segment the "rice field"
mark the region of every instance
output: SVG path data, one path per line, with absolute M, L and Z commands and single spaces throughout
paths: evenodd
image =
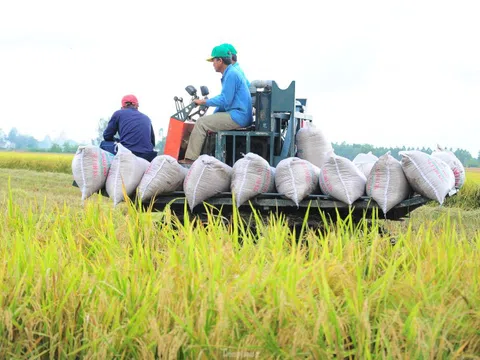
M 4 152 L 0 151 L 0 168 L 7 169 L 22 169 L 31 170 L 60 173 L 71 174 L 71 166 L 74 155 L 70 154 L 41 153 L 33 152 Z
M 44 169 L 25 154 L 21 168 L 14 168 L 14 161 L 0 154 L 0 358 L 59 359 L 135 358 L 148 359 L 249 359 L 362 359 L 366 358 L 411 359 L 480 359 L 480 264 L 477 257 L 480 240 L 480 211 L 474 203 L 453 202 L 444 206 L 425 206 L 413 212 L 411 218 L 399 223 L 370 219 L 356 224 L 347 219 L 328 224 L 323 232 L 304 230 L 301 243 L 282 217 L 273 216 L 266 223 L 259 219 L 253 231 L 235 215 L 227 221 L 211 215 L 205 223 L 186 220 L 180 223 L 170 212 L 148 212 L 126 203 L 114 208 L 108 198 L 95 196 L 82 203 L 79 189 L 71 186 L 72 176 L 49 163 L 44 154 Z M 480 173 L 468 171 L 464 200 L 478 193 Z M 57 163 L 66 162 L 66 156 L 49 160 Z
M 469 180 L 478 184 L 480 184 L 480 168 L 469 168 L 471 169 L 467 169 L 467 177 Z

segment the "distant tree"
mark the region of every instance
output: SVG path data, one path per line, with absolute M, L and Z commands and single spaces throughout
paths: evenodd
M 61 147 L 62 148 L 62 152 L 67 153 L 75 153 L 78 148 L 78 146 L 74 143 L 70 141 L 66 141 Z
M 6 146 L 7 136 L 3 131 L 4 130 L 0 129 L 0 148 L 2 148 Z
M 62 153 L 62 148 L 59 144 L 53 143 L 49 150 L 47 151 L 54 153 Z
M 462 164 L 466 165 L 472 158 L 471 154 L 467 151 L 462 149 L 456 149 L 458 150 L 454 151 L 455 156 L 462 162 Z
M 467 161 L 464 165 L 466 166 L 464 167 L 480 167 L 480 161 L 476 159 L 472 158 L 468 160 Z
M 433 153 L 432 152 L 432 150 L 429 146 L 428 148 L 422 147 L 423 148 L 419 149 L 419 151 L 429 154 Z
M 109 121 L 109 119 L 107 119 L 101 118 L 98 123 L 97 126 L 97 137 L 94 139 L 92 139 L 92 144 L 98 146 L 103 140 L 103 133 L 107 126 Z
M 13 143 L 15 143 L 17 139 L 18 134 L 19 135 L 18 131 L 15 127 L 11 129 L 8 135 L 7 140 L 8 140 Z
M 52 145 L 52 141 L 50 137 L 50 136 L 47 135 L 43 140 L 39 142 L 39 147 L 40 149 L 44 149 L 48 150 Z
M 14 127 L 9 133 L 8 140 L 13 144 L 16 149 L 29 150 L 37 150 L 38 148 L 38 140 L 37 140 L 33 137 L 29 135 L 25 135 L 19 134 L 17 130 Z
M 33 137 L 31 136 L 22 136 L 23 137 L 26 145 L 25 148 L 29 150 L 37 150 L 38 148 L 39 141 Z
M 333 142 L 332 144 L 335 154 L 352 160 L 360 153 L 366 153 L 371 152 L 378 157 L 383 155 L 390 151 L 391 156 L 401 161 L 400 151 L 407 151 L 416 150 L 424 152 L 428 154 L 432 154 L 432 149 L 423 147 L 421 148 L 405 147 L 405 146 L 393 148 L 387 148 L 383 147 L 375 148 L 374 146 L 367 144 L 348 144 L 343 142 L 339 144 Z M 468 151 L 462 149 L 458 149 L 452 153 L 454 153 L 464 166 L 469 166 L 476 167 L 480 166 L 480 151 L 478 155 L 478 159 L 474 159 Z
M 163 129 L 162 127 L 159 131 L 159 140 L 156 145 L 155 148 L 158 152 L 159 155 L 163 154 L 166 141 L 166 137 L 163 136 Z

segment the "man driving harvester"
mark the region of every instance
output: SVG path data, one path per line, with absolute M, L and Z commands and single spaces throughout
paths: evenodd
M 230 51 L 232 55 L 232 65 L 236 70 L 240 72 L 240 74 L 244 77 L 247 84 L 247 87 L 250 87 L 250 83 L 244 72 L 240 66 L 237 60 L 237 51 L 233 45 L 231 44 L 226 43 L 222 45 L 226 45 Z
M 208 131 L 214 131 L 231 130 L 244 127 L 251 125 L 253 120 L 252 113 L 252 105 L 251 96 L 245 80 L 244 76 L 235 69 L 232 65 L 232 54 L 227 44 L 223 44 L 213 48 L 211 55 L 206 61 L 212 62 L 216 72 L 220 72 L 222 76 L 221 80 L 222 88 L 221 94 L 209 99 L 198 99 L 194 100 L 197 105 L 205 105 L 209 107 L 215 107 L 214 114 L 205 116 L 198 119 L 191 134 L 185 156 L 185 159 L 179 161 L 179 163 L 186 164 L 192 164 L 200 155 L 207 132 Z

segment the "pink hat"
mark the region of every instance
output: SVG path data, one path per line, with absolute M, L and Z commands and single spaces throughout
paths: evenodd
M 125 95 L 122 99 L 122 106 L 123 108 L 126 104 L 127 103 L 131 103 L 135 105 L 138 105 L 138 101 L 136 97 L 133 95 Z

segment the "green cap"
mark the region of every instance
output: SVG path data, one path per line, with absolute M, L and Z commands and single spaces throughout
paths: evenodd
M 218 58 L 231 57 L 232 54 L 229 48 L 224 44 L 214 47 L 211 53 L 211 57 L 210 57 L 206 60 L 212 62 L 214 58 Z
M 237 52 L 235 48 L 232 44 L 224 43 L 226 44 L 221 44 L 227 47 L 234 56 L 235 54 L 236 56 Z

